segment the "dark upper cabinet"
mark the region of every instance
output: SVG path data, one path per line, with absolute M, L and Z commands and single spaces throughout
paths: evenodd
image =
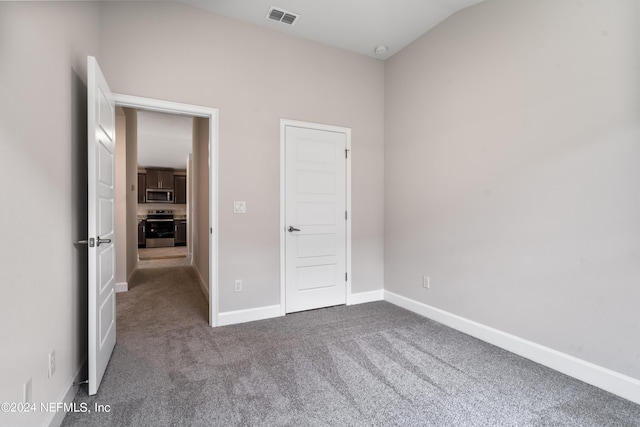
M 173 170 L 169 169 L 146 169 L 146 188 L 153 189 L 173 189 L 174 182 L 174 175 Z
M 174 175 L 174 204 L 186 204 L 187 200 L 187 187 L 186 185 L 187 179 L 185 175 Z
M 144 173 L 138 173 L 138 203 L 146 203 L 146 174 Z

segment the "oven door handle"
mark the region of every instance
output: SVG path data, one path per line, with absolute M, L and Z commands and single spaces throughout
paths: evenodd
M 147 223 L 160 222 L 171 222 L 175 220 L 171 219 L 146 219 Z
M 157 238 L 172 238 L 174 237 L 174 233 L 172 229 L 171 231 L 165 231 L 167 232 L 160 231 L 156 231 L 155 233 L 157 236 Z

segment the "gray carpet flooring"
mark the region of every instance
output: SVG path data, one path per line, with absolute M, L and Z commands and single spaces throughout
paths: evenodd
M 187 246 L 174 246 L 172 247 L 144 248 L 138 248 L 138 256 L 139 260 L 169 259 L 176 258 L 183 258 L 187 256 Z
M 141 270 L 129 292 L 117 296 L 117 344 L 97 395 L 89 397 L 84 386 L 76 396 L 75 403 L 110 405 L 109 413 L 68 413 L 63 426 L 640 426 L 640 406 L 385 302 L 327 308 L 261 321 L 210 329 L 206 322 L 207 304 L 189 267 Z

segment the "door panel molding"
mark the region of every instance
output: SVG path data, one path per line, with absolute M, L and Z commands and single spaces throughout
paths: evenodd
M 346 198 L 345 203 L 347 213 L 345 236 L 345 264 L 347 277 L 346 282 L 346 305 L 352 304 L 352 289 L 351 258 L 352 252 L 351 177 L 351 128 L 286 119 L 280 119 L 280 126 L 280 298 L 280 314 L 285 315 L 287 311 L 286 306 L 286 239 L 288 231 L 286 229 L 286 173 L 286 127 L 295 127 L 323 131 L 342 133 L 346 135 L 346 145 L 345 194 Z

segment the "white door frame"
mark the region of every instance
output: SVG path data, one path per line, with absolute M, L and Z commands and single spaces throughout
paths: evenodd
M 285 217 L 286 207 L 286 180 L 285 171 L 286 167 L 285 146 L 285 130 L 286 126 L 291 126 L 317 130 L 344 133 L 346 136 L 346 147 L 348 155 L 346 157 L 346 208 L 347 212 L 346 231 L 346 270 L 347 274 L 346 289 L 346 304 L 351 305 L 351 285 L 352 281 L 351 264 L 351 249 L 352 245 L 351 228 L 352 215 L 351 204 L 351 128 L 285 119 L 281 119 L 280 122 L 280 297 L 281 315 L 286 315 L 286 268 L 285 263 L 286 255 L 285 251 L 286 229 Z
M 218 266 L 218 109 L 194 105 L 121 94 L 114 93 L 115 104 L 122 107 L 137 108 L 158 112 L 207 118 L 209 119 L 209 226 L 210 230 L 209 247 L 209 324 L 213 327 L 219 325 L 218 315 L 219 311 Z

